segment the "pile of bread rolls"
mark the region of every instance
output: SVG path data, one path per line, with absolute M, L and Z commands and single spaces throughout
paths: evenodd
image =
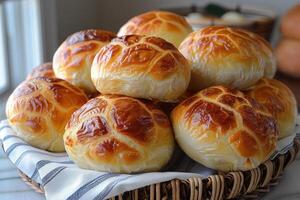
M 209 27 L 193 32 L 184 18 L 173 13 L 161 11 L 152 11 L 132 18 L 122 27 L 117 35 L 111 32 L 102 30 L 86 30 L 75 33 L 67 38 L 54 54 L 52 71 L 50 63 L 35 68 L 25 81 L 19 85 L 8 99 L 6 111 L 9 123 L 16 130 L 16 134 L 35 147 L 51 151 L 66 151 L 72 160 L 81 168 L 120 173 L 131 173 L 153 171 L 159 171 L 169 162 L 174 151 L 176 141 L 184 152 L 194 160 L 208 167 L 221 171 L 248 170 L 256 167 L 268 159 L 276 148 L 277 140 L 293 134 L 297 112 L 295 98 L 289 89 L 282 83 L 273 79 L 276 69 L 274 55 L 270 46 L 262 37 L 244 30 L 215 26 Z

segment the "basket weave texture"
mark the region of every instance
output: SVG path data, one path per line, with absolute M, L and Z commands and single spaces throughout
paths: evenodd
M 159 200 L 168 200 L 166 199 L 179 200 L 186 199 L 193 200 L 210 199 L 210 200 L 233 199 L 257 199 L 261 194 L 270 192 L 270 187 L 277 185 L 286 167 L 294 161 L 300 149 L 300 139 L 294 139 L 294 145 L 284 154 L 279 155 L 272 160 L 267 161 L 256 168 L 248 171 L 241 171 L 225 173 L 221 173 L 209 176 L 203 179 L 199 178 L 190 178 L 186 180 L 180 180 L 176 179 L 147 186 L 134 190 L 126 192 L 115 197 L 111 198 L 111 200 L 136 200 L 140 199 Z M 44 193 L 44 190 L 42 186 L 32 180 L 20 171 L 20 175 L 23 181 L 33 188 L 37 193 Z

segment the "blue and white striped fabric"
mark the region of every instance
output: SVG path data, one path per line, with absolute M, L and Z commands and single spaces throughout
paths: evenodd
M 129 190 L 160 182 L 167 181 L 175 178 L 184 179 L 195 176 L 204 177 L 215 172 L 198 164 L 193 161 L 186 156 L 182 156 L 176 163 L 176 168 L 172 167 L 172 172 L 167 172 L 147 173 L 131 175 L 123 174 L 104 173 L 88 170 L 84 170 L 77 167 L 69 158 L 66 153 L 52 153 L 32 147 L 16 136 L 14 132 L 5 120 L 0 123 L 0 140 L 2 141 L 4 150 L 9 159 L 14 163 L 16 167 L 37 182 L 44 186 L 46 198 L 52 200 L 61 200 L 65 199 L 70 200 L 78 200 L 89 199 L 99 200 L 109 198 Z M 281 141 L 280 141 L 275 155 L 286 152 L 291 145 L 294 137 L 300 137 L 300 117 L 294 135 Z

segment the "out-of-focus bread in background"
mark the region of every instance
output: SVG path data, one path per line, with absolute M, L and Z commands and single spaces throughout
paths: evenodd
M 289 10 L 287 12 L 282 18 L 281 23 L 281 31 L 284 37 L 286 37 L 300 40 L 300 4 L 299 4 L 297 5 L 296 5 Z
M 284 38 L 283 37 L 279 43 L 278 43 L 275 51 L 277 59 L 278 67 L 279 71 L 292 77 L 299 78 L 300 78 L 300 40 L 294 39 Z
M 277 58 L 279 71 L 283 72 L 283 73 L 296 78 L 300 78 L 300 4 L 293 6 L 289 11 L 288 9 L 287 13 L 282 17 L 281 24 L 281 28 L 282 38 L 278 43 L 276 49 L 276 56 Z

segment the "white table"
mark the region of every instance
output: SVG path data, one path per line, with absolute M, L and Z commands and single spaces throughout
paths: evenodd
M 44 200 L 45 198 L 43 194 L 39 194 L 37 193 L 22 181 L 18 174 L 17 170 L 13 164 L 6 158 L 2 149 L 1 147 L 0 149 L 0 200 Z
M 5 156 L 1 147 L 0 150 L 0 200 L 44 200 L 45 198 L 43 194 L 38 194 L 23 182 L 20 178 L 15 167 Z M 300 159 L 298 158 L 294 163 L 289 166 L 278 186 L 273 187 L 270 193 L 263 197 L 264 200 L 300 200 Z

